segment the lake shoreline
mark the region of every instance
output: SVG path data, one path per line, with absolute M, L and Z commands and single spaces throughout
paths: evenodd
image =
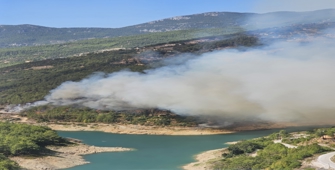
M 46 147 L 52 152 L 44 156 L 32 157 L 26 157 L 22 156 L 10 157 L 10 159 L 16 162 L 23 168 L 30 170 L 52 170 L 69 168 L 90 163 L 83 158 L 84 154 L 85 155 L 106 152 L 117 152 L 132 151 L 136 150 L 131 148 L 113 147 L 100 147 L 85 145 L 87 144 L 77 143 L 76 145 L 70 146 L 50 146 Z
M 126 134 L 149 135 L 205 135 L 209 135 L 224 134 L 233 133 L 236 131 L 231 131 L 220 129 L 207 128 L 197 127 L 172 127 L 164 126 L 166 127 L 154 126 L 131 125 L 117 124 L 91 124 L 79 125 L 75 123 L 63 124 L 55 124 L 54 123 L 45 125 L 54 130 L 61 131 L 98 131 L 107 133 Z
M 57 123 L 51 122 L 53 123 L 32 123 L 35 125 L 47 126 L 52 129 L 58 131 L 95 131 L 108 133 L 121 134 L 146 135 L 165 135 L 180 136 L 211 135 L 228 134 L 246 131 L 268 130 L 275 129 L 279 129 L 291 127 L 314 126 L 318 126 L 311 124 L 299 124 L 283 122 L 284 123 L 274 123 L 270 122 L 266 123 L 256 123 L 250 124 L 246 123 L 245 125 L 238 125 L 234 127 L 203 127 L 199 126 L 193 127 L 169 126 L 149 126 L 129 124 L 120 124 L 88 123 L 65 122 Z
M 185 136 L 190 135 L 210 135 L 227 134 L 245 131 L 247 131 L 273 129 L 301 126 L 297 124 L 284 122 L 280 123 L 266 122 L 255 122 L 242 124 L 240 123 L 233 127 L 220 127 L 200 126 L 192 127 L 170 126 L 149 126 L 129 124 L 122 124 L 116 123 L 112 124 L 98 123 L 89 123 L 67 122 L 45 122 L 39 123 L 34 120 L 31 120 L 26 117 L 23 117 L 16 114 L 9 117 L 16 120 L 14 122 L 31 124 L 32 125 L 46 126 L 54 130 L 59 131 L 96 131 L 108 133 L 123 134 L 151 135 L 181 135 Z
M 18 115 L 14 115 L 10 117 L 17 120 L 14 122 L 21 123 L 25 123 L 33 125 L 43 126 L 47 126 L 53 130 L 60 131 L 93 131 L 109 133 L 122 134 L 127 134 L 150 135 L 186 135 L 184 136 L 191 135 L 210 135 L 225 134 L 234 133 L 237 131 L 227 130 L 222 128 L 200 127 L 199 126 L 195 127 L 190 127 L 168 126 L 150 126 L 127 124 L 118 124 L 90 123 L 65 122 L 45 122 L 39 123 L 33 120 L 31 120 L 26 117 L 22 117 Z
M 211 170 L 213 165 L 211 163 L 220 159 L 222 159 L 222 154 L 226 152 L 227 152 L 227 148 L 220 148 L 222 149 L 217 149 L 205 151 L 199 154 L 194 155 L 194 157 L 196 161 L 182 166 L 182 169 L 187 170 Z
M 136 125 L 111 124 L 91 123 L 75 123 L 71 122 L 45 123 L 39 123 L 29 120 L 25 117 L 21 117 L 20 120 L 16 120 L 15 122 L 20 123 L 25 123 L 29 124 L 47 126 L 54 130 L 58 130 L 62 133 L 68 133 L 65 131 L 69 131 L 70 133 L 78 131 L 103 132 L 114 134 L 147 134 L 142 136 L 134 135 L 136 139 L 140 137 L 145 137 L 161 135 L 187 135 L 184 133 L 191 129 L 193 135 L 205 136 L 203 132 L 207 130 L 212 134 L 223 133 L 222 129 L 213 129 L 202 127 L 189 127 L 180 129 L 175 127 L 151 127 Z M 198 170 L 210 169 L 212 163 L 221 158 L 222 158 L 222 154 L 225 149 L 226 148 L 201 152 L 207 149 L 200 150 L 198 155 L 193 155 L 197 162 L 195 162 L 185 165 L 179 168 L 187 169 Z M 224 136 L 226 135 L 216 135 L 212 136 L 216 138 L 217 137 Z M 81 164 L 86 164 L 86 160 L 82 160 Z M 226 144 L 231 144 L 231 141 L 228 140 Z M 131 146 L 137 149 L 139 149 L 135 146 L 127 145 L 125 146 Z M 108 134 L 96 133 L 100 135 L 106 135 Z M 161 131 L 161 128 L 166 129 L 165 131 Z M 41 162 L 38 164 L 42 165 L 45 163 Z M 171 133 L 171 131 L 175 131 L 175 134 Z M 216 148 L 220 148 L 223 146 L 221 145 Z M 224 130 L 224 134 L 228 133 Z M 180 167 L 184 164 L 179 164 Z M 166 131 L 169 128 L 170 131 Z M 190 133 L 186 134 L 190 136 Z M 79 136 L 78 139 L 82 139 Z M 213 130 L 218 130 L 214 132 Z M 258 130 L 254 132 L 259 132 Z M 36 169 L 35 167 L 31 169 Z M 110 130 L 113 129 L 113 132 Z M 188 163 L 188 161 L 184 163 Z M 196 133 L 195 135 L 194 130 Z M 72 137 L 76 138 L 75 136 Z M 157 132 L 160 131 L 160 133 Z
M 195 160 L 195 161 L 185 165 L 181 167 L 182 169 L 187 170 L 208 170 L 212 169 L 213 163 L 221 159 L 222 159 L 222 154 L 224 153 L 228 153 L 228 147 L 226 147 L 224 148 L 216 149 L 212 150 L 208 150 L 200 153 L 193 156 Z M 225 144 L 229 145 L 238 143 L 240 141 L 235 141 L 231 142 L 226 142 Z

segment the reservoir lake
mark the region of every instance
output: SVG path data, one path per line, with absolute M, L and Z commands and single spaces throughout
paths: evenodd
M 194 156 L 195 155 L 205 151 L 227 147 L 226 142 L 229 142 L 248 139 L 265 136 L 280 130 L 278 128 L 273 130 L 262 130 L 241 132 L 229 134 L 213 135 L 185 136 L 152 135 L 140 135 L 120 134 L 116 134 L 100 132 L 76 131 L 77 132 L 58 131 L 58 134 L 63 137 L 69 137 L 79 139 L 84 143 L 89 145 L 111 147 L 123 147 L 137 149 L 134 151 L 101 153 L 88 155 L 84 156 L 85 160 L 89 161 L 89 164 L 69 168 L 66 170 L 180 170 L 181 166 L 195 161 Z M 295 127 L 293 128 L 285 128 L 288 132 L 312 129 L 312 127 Z

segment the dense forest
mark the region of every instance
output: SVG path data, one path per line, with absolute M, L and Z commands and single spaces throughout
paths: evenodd
M 13 170 L 20 169 L 19 165 L 7 158 L 11 156 L 34 155 L 42 155 L 49 151 L 45 147 L 49 145 L 54 145 L 61 146 L 69 144 L 65 139 L 61 137 L 54 131 L 47 127 L 29 125 L 25 124 L 20 124 L 4 122 L 0 122 L 0 169 L 7 170 Z
M 322 129 L 316 129 L 312 131 L 306 132 L 308 134 L 302 135 L 298 135 L 294 136 L 290 134 L 283 130 L 277 133 L 274 133 L 266 137 L 243 141 L 239 142 L 228 147 L 228 152 L 222 155 L 223 159 L 214 163 L 213 165 L 213 169 L 266 169 L 272 170 L 277 169 L 293 169 L 301 167 L 301 161 L 306 158 L 316 154 L 333 150 L 330 148 L 318 145 L 317 139 L 324 134 L 331 133 L 333 134 L 335 132 L 335 128 L 324 128 Z M 283 143 L 291 140 L 300 141 L 295 143 L 298 146 L 295 148 L 289 148 L 280 143 L 274 143 L 273 141 L 278 139 L 282 139 Z M 251 154 L 257 152 L 257 156 L 250 156 Z

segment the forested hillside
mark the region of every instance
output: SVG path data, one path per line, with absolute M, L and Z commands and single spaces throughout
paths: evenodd
M 240 35 L 232 38 L 218 41 L 200 42 L 193 44 L 180 42 L 171 49 L 161 45 L 151 46 L 144 48 L 125 50 L 109 51 L 98 53 L 92 53 L 79 57 L 75 57 L 55 59 L 50 59 L 0 68 L 0 105 L 11 104 L 23 104 L 28 102 L 32 102 L 43 99 L 48 94 L 50 90 L 55 88 L 65 81 L 78 81 L 95 72 L 99 72 L 112 73 L 126 68 L 134 71 L 141 72 L 150 67 L 150 61 L 144 59 L 145 61 L 138 57 L 139 53 L 153 50 L 154 47 L 157 52 L 155 58 L 160 58 L 175 55 L 184 52 L 200 53 L 220 48 L 243 46 L 251 46 L 258 45 L 257 38 L 244 35 Z
M 50 45 L 27 47 L 20 47 L 14 48 L 0 49 L 0 67 L 3 67 L 13 65 L 20 63 L 40 60 L 49 59 L 61 58 L 68 57 L 75 55 L 79 56 L 89 52 L 98 52 L 99 50 L 110 51 L 122 48 L 122 49 L 127 48 L 141 47 L 155 44 L 172 42 L 174 41 L 189 40 L 211 36 L 216 36 L 222 39 L 224 35 L 230 35 L 240 31 L 237 29 L 207 29 L 205 30 L 195 30 L 179 31 L 175 31 L 160 33 L 153 33 L 149 34 L 125 37 L 86 40 L 70 43 Z
M 0 67 L 4 67 L 21 63 L 49 59 L 61 58 L 74 56 L 80 56 L 90 52 L 99 52 L 130 48 L 142 47 L 156 44 L 190 40 L 205 39 L 209 37 L 217 40 L 230 38 L 239 34 L 245 34 L 257 37 L 263 41 L 267 41 L 271 42 L 280 39 L 294 41 L 308 39 L 315 36 L 329 38 L 334 38 L 335 36 L 332 32 L 327 31 L 335 27 L 335 22 L 322 22 L 324 23 L 300 24 L 296 24 L 292 26 L 261 29 L 246 32 L 242 29 L 238 27 L 214 28 L 204 29 L 186 30 L 163 32 L 132 36 L 124 37 L 109 38 L 85 40 L 75 42 L 59 44 L 38 46 L 9 48 L 0 49 Z
M 8 47 L 27 46 L 33 46 L 45 44 L 56 44 L 92 38 L 100 38 L 126 36 L 143 34 L 157 32 L 166 32 L 180 30 L 188 30 L 213 28 L 228 29 L 237 27 L 246 31 L 276 27 L 288 26 L 298 24 L 304 24 L 330 22 L 334 22 L 335 18 L 332 18 L 334 10 L 330 9 L 328 10 L 323 10 L 307 12 L 277 12 L 261 14 L 249 13 L 223 12 L 214 12 L 174 17 L 150 22 L 121 28 L 54 28 L 31 25 L 0 25 L 0 48 Z
M 1 75 L 0 95 L 2 104 L 16 104 L 30 102 L 43 99 L 44 96 L 52 89 L 56 87 L 65 81 L 77 81 L 97 71 L 112 72 L 128 68 L 134 71 L 140 71 L 146 68 L 143 66 L 138 66 L 134 64 L 130 65 L 126 64 L 111 64 L 126 58 L 127 59 L 137 54 L 133 49 L 128 51 L 114 51 L 96 55 L 95 54 L 91 54 L 81 57 L 75 57 L 60 59 L 50 59 L 42 61 L 23 64 L 0 69 Z

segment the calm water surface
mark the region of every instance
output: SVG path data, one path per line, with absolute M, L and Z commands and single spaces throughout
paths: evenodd
M 152 135 L 135 135 L 115 134 L 99 132 L 70 132 L 60 131 L 58 132 L 60 136 L 81 139 L 85 144 L 97 146 L 120 147 L 125 147 L 138 149 L 136 151 L 103 153 L 88 155 L 84 157 L 87 160 L 92 163 L 67 169 L 70 170 L 180 170 L 182 165 L 184 165 L 194 161 L 193 156 L 204 151 L 221 148 L 228 146 L 224 143 L 228 142 L 264 136 L 279 130 L 261 130 L 259 131 L 240 132 L 234 134 L 214 135 L 192 136 L 174 136 Z M 286 131 L 306 130 L 308 128 L 290 128 Z

